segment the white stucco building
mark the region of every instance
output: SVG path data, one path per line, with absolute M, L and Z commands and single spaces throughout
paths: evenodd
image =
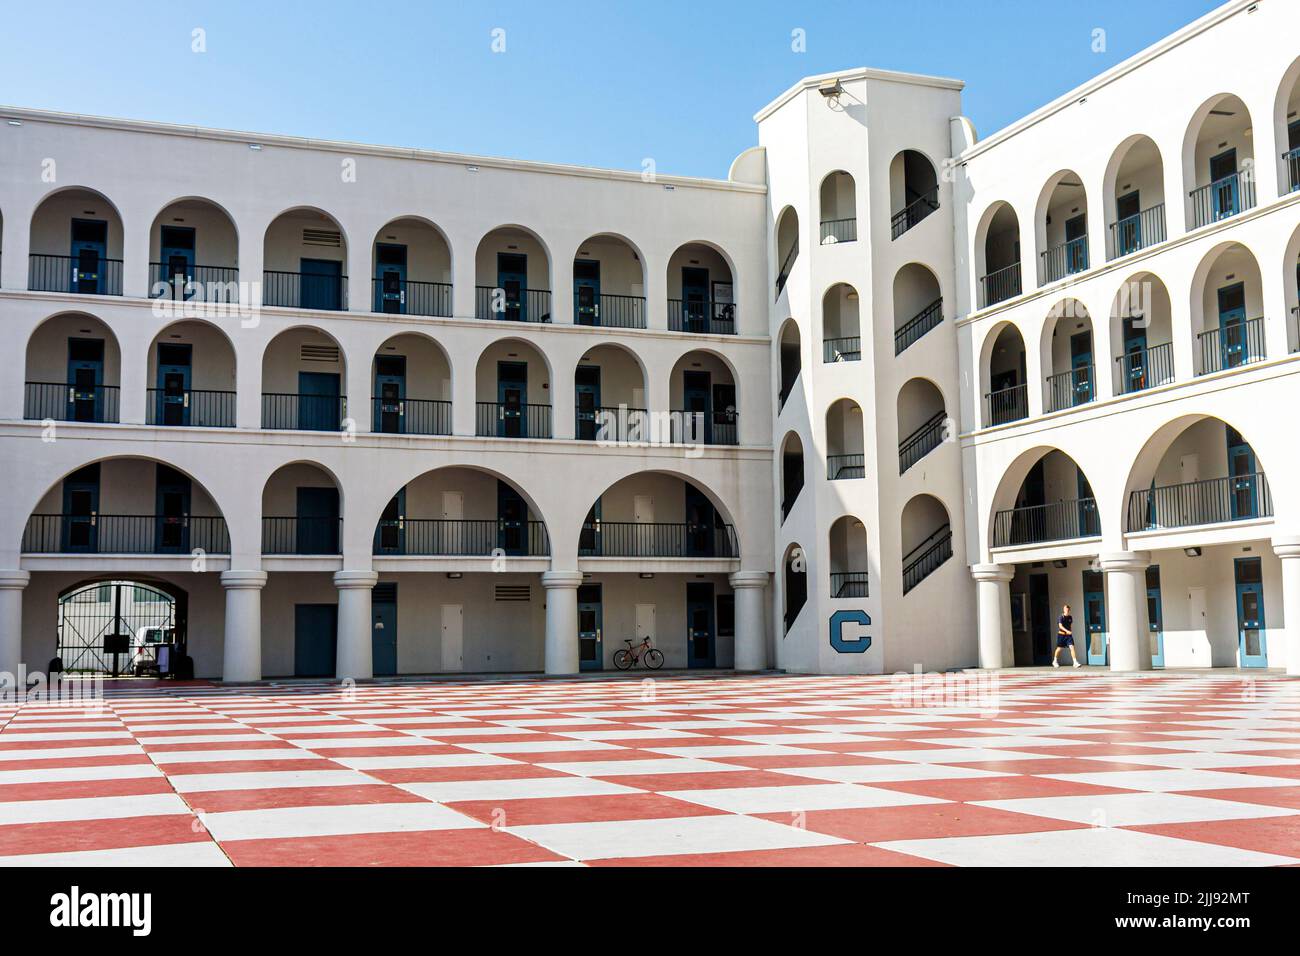
M 960 81 L 860 69 L 804 79 L 757 113 L 758 140 L 719 182 L 0 108 L 0 314 L 11 344 L 0 370 L 0 671 L 17 671 L 136 629 L 130 613 L 76 612 L 139 585 L 171 598 L 171 625 L 199 676 L 224 678 L 606 669 L 625 641 L 650 637 L 671 666 L 853 673 L 1046 663 L 1062 603 L 1073 605 L 1081 657 L 1122 670 L 1161 666 L 1300 666 L 1300 465 L 1291 418 L 1300 398 L 1300 47 L 1300 8 L 1280 0 L 1234 1 L 984 141 L 962 115 Z

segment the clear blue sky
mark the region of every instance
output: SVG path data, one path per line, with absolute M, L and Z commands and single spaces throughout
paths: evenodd
M 1215 0 L 818 0 L 584 0 L 360 2 L 278 0 L 202 2 L 138 0 L 7 0 L 0 40 L 0 104 L 627 169 L 652 156 L 660 173 L 724 177 L 734 155 L 756 142 L 752 113 L 803 76 L 860 66 L 939 74 L 966 80 L 965 111 L 984 137 L 1219 5 Z M 191 52 L 193 29 L 206 31 L 206 53 Z M 505 29 L 505 53 L 491 51 L 493 28 Z M 805 30 L 806 53 L 792 52 L 791 33 Z M 1106 52 L 1092 51 L 1095 28 L 1106 30 Z

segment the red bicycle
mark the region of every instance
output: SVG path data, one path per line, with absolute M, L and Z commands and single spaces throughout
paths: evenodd
M 640 644 L 634 645 L 633 639 L 623 639 L 628 646 L 615 652 L 613 659 L 616 668 L 623 670 L 635 667 L 638 662 L 643 662 L 649 669 L 658 669 L 663 666 L 664 658 L 662 652 L 652 646 L 647 635 Z

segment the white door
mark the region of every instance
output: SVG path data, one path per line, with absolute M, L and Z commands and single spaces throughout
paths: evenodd
M 444 491 L 442 498 L 442 518 L 446 520 L 463 520 L 463 492 L 453 491 Z
M 639 644 L 648 636 L 654 645 L 656 634 L 656 604 L 637 604 L 635 608 L 635 640 Z
M 1187 652 L 1190 656 L 1187 660 L 1177 662 L 1183 666 L 1210 666 L 1212 662 L 1209 634 L 1207 610 L 1207 596 L 1205 587 L 1189 587 L 1188 592 L 1190 645 Z M 1166 667 L 1169 667 L 1168 646 L 1166 652 Z
M 654 504 L 652 496 L 636 495 L 634 498 L 634 521 L 637 523 L 654 523 Z
M 463 668 L 463 614 L 462 605 L 441 605 L 441 624 L 442 672 L 460 672 Z

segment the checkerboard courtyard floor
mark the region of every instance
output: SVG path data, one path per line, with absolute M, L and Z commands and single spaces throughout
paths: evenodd
M 243 687 L 110 684 L 103 708 L 0 704 L 0 865 L 458 865 L 783 865 L 924 866 L 947 865 L 1263 866 L 1300 864 L 1300 681 L 1204 676 L 1123 676 L 999 674 L 994 698 L 962 710 L 898 697 L 890 677 L 668 677 L 638 680 L 391 681 L 355 686 L 286 682 Z

